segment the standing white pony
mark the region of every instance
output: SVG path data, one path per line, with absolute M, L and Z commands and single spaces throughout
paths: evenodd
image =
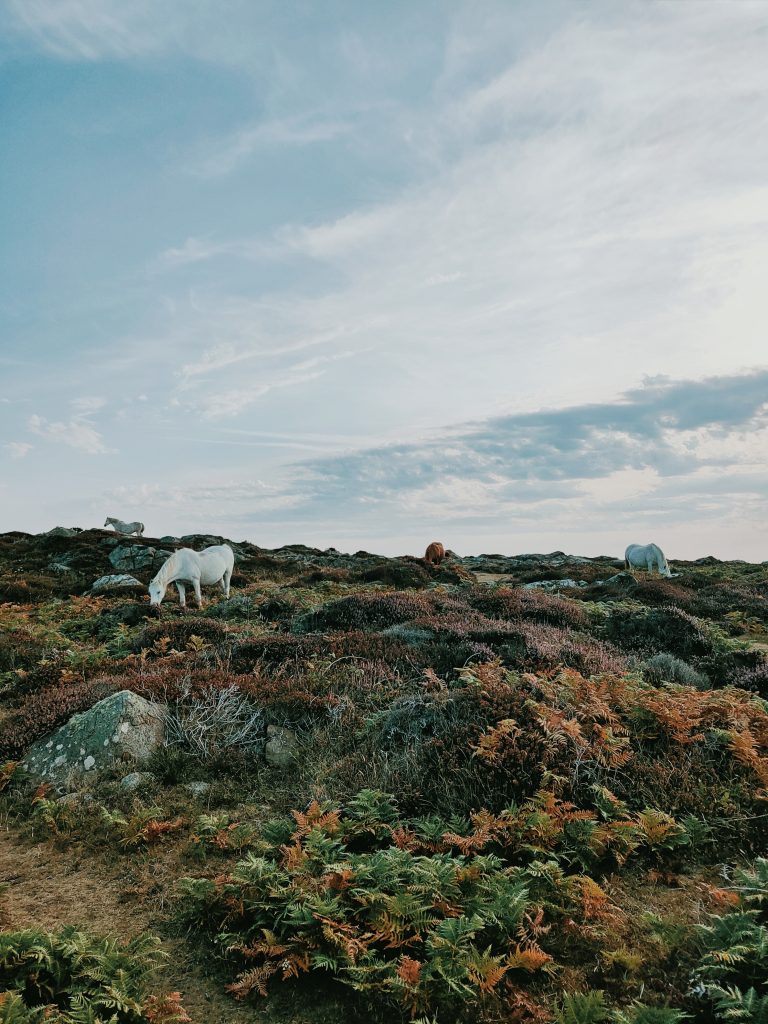
M 117 533 L 128 535 L 132 535 L 143 536 L 144 524 L 138 521 L 130 522 L 125 522 L 112 517 L 107 517 L 104 524 L 104 528 L 112 525 Z
M 170 583 L 175 582 L 179 595 L 180 604 L 182 608 L 186 607 L 185 590 L 184 582 L 192 584 L 198 608 L 202 607 L 201 585 L 220 584 L 224 594 L 228 599 L 230 592 L 230 581 L 234 564 L 234 553 L 228 544 L 209 546 L 200 552 L 187 548 L 182 548 L 173 553 L 162 566 L 149 585 L 150 604 L 154 607 L 159 607 L 165 595 L 166 589 Z
M 662 551 L 656 544 L 650 543 L 645 545 L 631 544 L 625 550 L 625 568 L 644 568 L 651 573 L 655 567 L 660 575 L 668 577 L 672 575 L 668 565 L 667 560 Z

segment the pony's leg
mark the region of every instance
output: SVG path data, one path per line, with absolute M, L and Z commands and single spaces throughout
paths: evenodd
M 192 583 L 198 608 L 202 608 L 203 605 L 202 598 L 200 580 L 198 579 L 193 579 Z
M 227 570 L 224 574 L 222 581 L 225 597 L 229 599 L 230 593 L 231 570 Z
M 185 589 L 185 585 L 177 580 L 175 584 L 179 594 L 179 601 L 182 608 L 186 608 Z

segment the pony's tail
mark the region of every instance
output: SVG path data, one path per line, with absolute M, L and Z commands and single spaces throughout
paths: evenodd
M 630 564 L 629 560 L 626 556 L 624 562 L 624 567 L 625 571 L 630 569 Z

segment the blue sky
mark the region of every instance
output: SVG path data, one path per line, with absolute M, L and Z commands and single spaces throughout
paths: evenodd
M 546 550 L 618 553 L 630 542 L 654 540 L 673 556 L 768 558 L 768 358 L 765 269 L 768 264 L 768 6 L 760 0 L 661 2 L 274 2 L 235 0 L 4 0 L 0 19 L 0 530 L 101 525 L 106 515 L 143 520 L 152 535 L 206 530 L 268 546 L 289 542 L 419 554 L 434 537 L 460 552 Z

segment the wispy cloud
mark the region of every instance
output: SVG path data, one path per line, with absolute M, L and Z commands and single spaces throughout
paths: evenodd
M 17 28 L 29 34 L 40 46 L 57 57 L 92 61 L 110 57 L 126 58 L 161 52 L 173 39 L 173 13 L 166 10 L 164 19 L 158 19 L 156 6 L 149 0 L 132 0 L 128 4 L 116 0 L 9 0 L 8 10 Z M 179 12 L 179 6 L 172 0 L 173 5 Z
M 30 442 L 6 442 L 2 446 L 11 458 L 18 459 L 25 458 L 34 447 Z
M 215 420 L 234 417 L 274 390 L 292 388 L 308 383 L 324 375 L 332 363 L 353 357 L 356 353 L 352 351 L 341 352 L 305 359 L 283 367 L 266 369 L 262 364 L 253 373 L 243 373 L 241 368 L 237 375 L 238 386 L 228 386 L 219 376 L 216 384 L 206 383 L 203 377 L 208 371 L 220 370 L 235 363 L 241 363 L 252 358 L 242 353 L 239 358 L 233 353 L 212 355 L 206 367 L 198 366 L 194 373 L 187 369 L 184 387 L 185 403 L 191 405 L 207 419 Z
M 205 152 L 190 161 L 187 168 L 188 172 L 204 178 L 213 178 L 227 175 L 250 159 L 260 150 L 270 147 L 303 147 L 336 140 L 352 131 L 353 123 L 350 119 L 330 118 L 310 112 L 305 112 L 300 115 L 266 120 L 256 124 L 238 129 L 224 138 L 210 139 L 205 144 Z
M 93 415 L 106 404 L 105 399 L 93 397 L 85 397 L 72 400 L 70 404 L 75 414 L 67 421 L 51 421 L 37 414 L 32 415 L 28 421 L 28 429 L 33 433 L 49 441 L 66 445 L 90 455 L 110 454 L 114 451 L 104 444 L 102 435 L 93 424 Z

